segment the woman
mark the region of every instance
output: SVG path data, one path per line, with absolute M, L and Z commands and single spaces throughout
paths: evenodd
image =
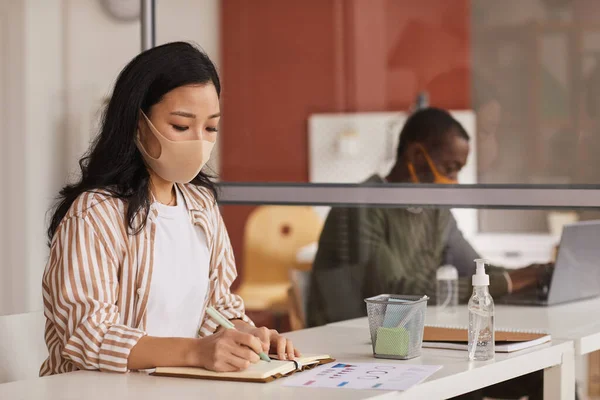
M 101 132 L 81 162 L 81 180 L 62 189 L 48 232 L 51 242 L 50 258 L 43 277 L 43 293 L 46 321 L 46 340 L 50 355 L 39 371 L 42 376 L 81 369 L 122 372 L 164 366 L 196 366 L 218 371 L 238 371 L 259 360 L 257 353 L 270 350 L 285 359 L 299 355 L 291 342 L 272 330 L 255 327 L 245 314 L 242 300 L 229 290 L 237 275 L 230 242 L 216 202 L 216 187 L 202 170 L 218 136 L 220 83 L 215 67 L 206 55 L 188 43 L 176 42 L 150 49 L 134 58 L 119 75 L 103 118 Z M 211 305 L 233 322 L 238 330 L 224 330 L 204 312 Z

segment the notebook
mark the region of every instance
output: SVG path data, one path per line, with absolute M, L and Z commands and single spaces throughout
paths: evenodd
M 272 360 L 271 362 L 260 361 L 241 372 L 215 372 L 200 368 L 180 367 L 157 367 L 151 375 L 160 376 L 178 377 L 202 379 L 235 381 L 264 383 L 293 374 L 293 373 L 313 368 L 319 365 L 330 363 L 336 361 L 328 355 L 306 355 L 308 356 L 299 357 L 292 361 L 281 361 L 276 359 L 276 356 L 271 356 Z
M 507 353 L 525 349 L 551 341 L 551 336 L 547 333 L 542 331 L 524 330 L 515 330 L 497 329 L 495 332 L 495 351 L 500 352 Z M 464 327 L 450 326 L 424 326 L 423 347 L 445 349 L 464 350 L 468 350 L 468 329 Z

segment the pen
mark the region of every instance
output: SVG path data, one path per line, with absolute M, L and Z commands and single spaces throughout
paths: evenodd
M 236 329 L 233 323 L 224 317 L 224 316 L 211 306 L 209 306 L 206 311 L 219 325 L 226 329 Z M 262 361 L 271 362 L 270 358 L 263 352 L 257 353 Z

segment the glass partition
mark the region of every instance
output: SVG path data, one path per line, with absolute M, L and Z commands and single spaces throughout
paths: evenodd
M 416 3 L 407 0 L 343 1 L 332 0 L 299 4 L 272 0 L 249 4 L 243 1 L 221 1 L 221 66 L 225 87 L 220 173 L 222 180 L 232 182 L 357 183 L 376 173 L 385 178 L 397 158 L 398 136 L 409 114 L 420 106 L 429 105 L 450 110 L 470 136 L 470 156 L 458 179 L 463 184 L 501 184 L 552 185 L 597 184 L 599 176 L 594 163 L 598 139 L 597 114 L 599 27 L 600 4 L 593 0 L 554 1 L 538 0 L 511 0 L 504 2 L 469 0 L 429 0 Z
M 290 316 L 295 319 L 294 296 L 301 295 L 301 304 L 305 312 L 319 314 L 313 321 L 308 314 L 304 323 L 318 324 L 362 316 L 365 310 L 362 298 L 383 293 L 426 295 L 432 299 L 429 305 L 435 305 L 437 270 L 444 265 L 453 265 L 458 272 L 460 301 L 465 303 L 472 291 L 470 278 L 474 271 L 474 258 L 489 259 L 492 294 L 500 304 L 510 292 L 560 301 L 568 297 L 600 295 L 600 274 L 595 266 L 600 253 L 594 241 L 600 233 L 600 213 L 590 209 L 520 209 L 486 210 L 499 228 L 495 230 L 484 230 L 476 221 L 481 209 L 436 207 L 363 205 L 343 206 L 278 205 L 264 204 L 258 206 L 225 204 L 221 208 L 235 254 L 240 278 L 233 289 L 244 298 L 252 315 Z M 331 306 L 331 316 L 322 316 L 321 312 Z M 284 318 L 275 323 L 283 324 L 288 320 Z

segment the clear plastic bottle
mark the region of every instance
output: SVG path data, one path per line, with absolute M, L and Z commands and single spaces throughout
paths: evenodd
M 456 311 L 458 304 L 458 270 L 452 265 L 444 265 L 439 267 L 436 274 L 436 304 L 439 310 L 445 310 L 443 311 L 452 313 Z
M 473 293 L 468 303 L 469 318 L 468 349 L 469 360 L 484 361 L 494 359 L 495 351 L 494 301 L 489 293 L 489 277 L 485 272 L 485 268 L 486 260 L 478 259 L 475 261 L 477 265 L 476 274 L 472 277 L 473 288 Z

